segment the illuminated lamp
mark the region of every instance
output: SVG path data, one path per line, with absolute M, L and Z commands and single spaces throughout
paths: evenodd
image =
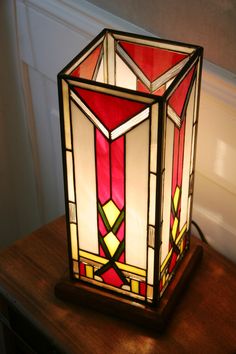
M 194 167 L 202 59 L 202 47 L 105 29 L 77 56 L 62 70 L 58 76 L 64 170 L 69 262 L 69 276 L 56 285 L 55 292 L 58 297 L 116 315 L 161 330 L 169 317 L 181 291 L 202 254 L 202 247 L 190 247 L 190 230 L 193 193 Z

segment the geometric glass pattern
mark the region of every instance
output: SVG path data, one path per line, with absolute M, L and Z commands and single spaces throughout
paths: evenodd
M 188 250 L 190 241 L 190 227 L 193 189 L 195 152 L 202 59 L 202 47 L 163 40 L 105 29 L 77 56 L 62 70 L 58 76 L 65 186 L 70 271 L 71 279 L 85 282 L 153 306 L 157 305 L 174 275 L 178 266 Z

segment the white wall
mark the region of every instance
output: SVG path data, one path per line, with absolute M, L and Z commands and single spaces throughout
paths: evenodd
M 57 74 L 65 64 L 87 44 L 103 27 L 108 27 L 142 33 L 145 31 L 102 10 L 82 0 L 77 1 L 35 0 L 17 0 L 17 13 L 21 64 L 25 65 L 24 78 L 25 86 L 29 85 L 31 95 L 26 91 L 29 112 L 32 103 L 33 114 L 28 114 L 27 122 L 29 131 L 31 137 L 34 160 L 34 169 L 38 188 L 42 221 L 46 222 L 63 212 L 62 175 L 56 79 Z M 236 262 L 236 210 L 236 175 L 235 158 L 236 142 L 233 135 L 236 131 L 235 82 L 234 75 L 206 62 L 204 68 L 202 98 L 201 103 L 194 206 L 194 217 L 200 224 L 211 244 Z
M 194 43 L 205 47 L 205 58 L 215 64 L 223 67 L 234 72 L 236 71 L 236 49 L 235 34 L 236 12 L 236 0 L 180 0 L 176 1 L 170 0 L 121 0 L 117 1 L 105 0 L 87 0 L 90 2 L 110 12 L 142 27 L 158 36 L 188 43 Z M 75 2 L 78 0 L 69 0 Z
M 15 32 L 14 25 L 14 2 L 10 0 L 0 2 L 0 88 L 0 247 L 4 247 L 19 237 L 29 232 L 40 225 L 39 217 L 32 159 L 30 144 L 25 120 L 22 88 L 19 73 L 19 65 Z

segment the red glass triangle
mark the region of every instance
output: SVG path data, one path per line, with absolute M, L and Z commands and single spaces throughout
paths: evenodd
M 95 68 L 101 51 L 101 45 L 99 45 L 99 46 L 95 48 L 85 60 L 71 73 L 71 76 L 82 77 L 80 78 L 90 79 L 88 80 L 92 79 Z
M 147 46 L 129 42 L 121 41 L 120 44 L 121 46 L 132 59 L 150 81 L 152 82 L 186 57 L 188 56 L 185 54 L 168 50 L 154 47 Z
M 194 73 L 195 67 L 193 67 L 180 84 L 176 89 L 172 95 L 169 100 L 169 104 L 176 113 L 181 117 L 182 113 L 182 112 L 186 98 L 191 85 L 192 78 Z
M 100 276 L 102 277 L 102 278 L 106 284 L 112 285 L 119 288 L 122 284 L 123 286 L 123 282 L 117 273 L 114 269 L 115 268 L 110 268 Z
M 118 97 L 103 93 L 81 88 L 75 87 L 74 88 L 83 101 L 84 101 L 89 108 L 96 116 L 109 131 L 111 131 L 117 127 L 122 123 L 126 121 L 142 111 L 147 105 L 143 103 Z

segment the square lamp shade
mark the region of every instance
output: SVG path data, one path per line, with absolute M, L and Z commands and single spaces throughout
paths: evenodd
M 124 304 L 140 304 L 140 308 L 147 309 L 159 306 L 177 272 L 176 271 L 189 253 L 191 213 L 193 189 L 196 136 L 198 121 L 199 94 L 202 60 L 202 48 L 197 46 L 157 39 L 105 29 L 79 54 L 58 75 L 65 185 L 69 262 L 71 286 L 76 288 L 78 292 L 76 298 L 92 292 L 99 298 L 113 298 L 111 302 L 120 301 Z

